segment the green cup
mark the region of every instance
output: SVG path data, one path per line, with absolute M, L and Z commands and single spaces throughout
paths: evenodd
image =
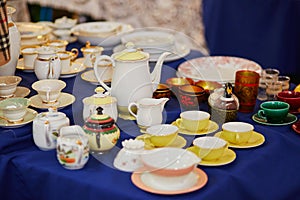
M 288 113 L 290 105 L 287 103 L 279 101 L 268 101 L 260 104 L 260 109 L 258 112 L 258 117 L 259 117 L 267 121 L 268 122 L 274 123 L 283 121 L 286 117 Z

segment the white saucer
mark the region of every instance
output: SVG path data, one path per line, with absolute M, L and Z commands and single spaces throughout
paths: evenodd
M 18 61 L 16 68 L 22 70 L 24 72 L 26 72 L 30 73 L 34 72 L 34 68 L 32 67 L 30 67 L 24 66 L 24 59 L 22 58 L 21 57 Z
M 94 85 L 98 85 L 100 84 L 97 79 L 94 73 L 94 72 L 93 68 L 92 70 L 87 71 L 81 74 L 81 78 L 85 81 L 86 81 Z M 110 83 L 112 81 L 110 80 L 105 80 L 102 82 L 106 83 Z
M 72 62 L 71 67 L 70 65 L 69 71 L 65 71 L 63 72 L 62 70 L 60 77 L 61 78 L 68 78 L 76 76 L 76 75 L 86 69 L 86 67 L 82 64 L 79 62 Z
M 139 188 L 145 191 L 157 194 L 171 195 L 187 193 L 197 190 L 205 186 L 208 180 L 207 174 L 202 170 L 198 168 L 194 168 L 196 169 L 192 172 L 191 177 L 186 180 L 174 181 L 169 184 L 164 184 L 159 181 L 159 178 L 154 178 L 154 177 L 151 173 L 147 172 L 143 172 L 140 170 L 137 171 L 132 174 L 131 179 L 134 185 L 135 185 Z M 175 177 L 175 179 L 178 178 L 180 179 L 180 177 Z
M 33 107 L 41 109 L 47 109 L 51 107 L 56 107 L 57 109 L 61 109 L 67 106 L 72 104 L 75 100 L 75 98 L 72 94 L 66 93 L 61 93 L 61 94 L 56 103 L 50 104 L 43 103 L 41 99 L 38 95 L 32 96 L 33 97 L 29 98 L 31 103 L 30 105 Z
M 23 118 L 23 120 L 19 122 L 16 122 L 12 123 L 0 118 L 0 127 L 5 128 L 17 128 L 25 125 L 33 121 L 33 120 L 37 115 L 38 114 L 35 110 L 28 108 L 27 107 L 27 112 Z M 0 110 L 0 115 L 2 115 L 2 113 Z
M 186 144 L 187 142 L 184 137 L 183 137 L 179 135 L 178 135 L 175 140 L 170 144 L 165 146 L 168 147 L 183 148 Z M 137 140 L 141 140 L 145 142 L 145 148 L 146 150 L 150 150 L 155 148 L 159 148 L 158 147 L 154 147 L 153 144 L 149 143 L 146 139 L 146 142 L 143 138 L 148 135 L 146 134 L 141 135 L 136 137 Z
M 184 57 L 190 53 L 190 48 L 182 42 L 176 42 L 174 50 L 173 50 L 171 55 L 167 56 L 164 61 L 167 62 L 174 61 Z M 119 44 L 121 45 L 117 45 L 113 50 L 114 53 L 119 52 L 125 49 L 125 48 L 124 44 Z M 150 54 L 150 62 L 156 62 L 161 54 Z
M 23 98 L 21 97 L 27 97 L 25 96 L 29 95 L 30 91 L 31 90 L 27 88 L 22 86 L 17 86 L 16 90 L 12 97 L 19 97 Z M 7 99 L 5 98 L 4 98 L 0 97 L 0 100 Z

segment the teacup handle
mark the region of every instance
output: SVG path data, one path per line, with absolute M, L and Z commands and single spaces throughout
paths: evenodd
M 131 108 L 133 107 L 131 106 L 135 106 L 138 107 L 137 103 L 133 102 L 131 102 L 130 104 L 129 102 L 128 109 L 129 113 L 132 115 L 137 119 L 137 115 L 133 112 Z
M 183 119 L 179 118 L 177 119 L 176 120 L 176 124 L 180 127 L 178 128 L 184 129 L 184 127 L 180 124 L 182 124 L 182 120 Z
M 71 60 L 72 61 L 74 61 L 77 57 L 79 53 L 78 49 L 76 48 L 72 48 L 71 51 L 74 55 L 72 55 Z
M 261 119 L 267 120 L 266 116 L 265 115 L 265 111 L 263 110 L 259 110 L 257 114 L 259 118 L 263 118 Z

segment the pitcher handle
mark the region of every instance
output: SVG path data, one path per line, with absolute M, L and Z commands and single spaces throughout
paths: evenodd
M 55 59 L 54 57 L 51 57 L 49 61 L 49 66 L 48 75 L 48 79 L 53 79 L 54 77 L 54 72 L 53 63 Z
M 137 115 L 133 112 L 131 108 L 132 106 L 136 106 L 137 108 L 137 103 L 133 102 L 131 102 L 130 104 L 129 102 L 128 109 L 129 113 L 132 115 L 137 119 Z
M 112 90 L 101 80 L 101 79 L 98 75 L 98 62 L 102 60 L 109 60 L 112 64 L 113 68 L 115 65 L 115 63 L 113 59 L 109 56 L 105 55 L 100 55 L 102 56 L 97 57 L 95 62 L 94 65 L 94 72 L 97 79 L 101 86 L 102 86 L 108 91 Z

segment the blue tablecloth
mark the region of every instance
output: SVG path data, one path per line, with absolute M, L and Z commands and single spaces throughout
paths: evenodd
M 117 123 L 121 131 L 121 137 L 115 148 L 105 155 L 91 156 L 85 167 L 80 170 L 66 170 L 57 162 L 55 150 L 47 151 L 41 151 L 35 146 L 32 136 L 32 123 L 16 129 L 0 129 L 0 199 L 27 200 L 77 199 L 180 199 L 288 199 L 300 197 L 300 192 L 299 188 L 300 178 L 299 172 L 300 168 L 300 136 L 293 132 L 290 125 L 274 127 L 257 124 L 251 120 L 252 113 L 244 114 L 239 112 L 237 120 L 252 123 L 256 131 L 264 135 L 266 140 L 264 144 L 256 148 L 244 149 L 235 149 L 237 157 L 234 162 L 224 166 L 214 167 L 199 167 L 208 174 L 208 183 L 201 189 L 190 193 L 172 196 L 168 196 L 149 193 L 139 189 L 130 181 L 131 174 L 117 170 L 112 167 L 112 161 L 119 150 L 121 141 L 127 138 L 132 138 L 140 134 L 135 122 L 118 119 Z M 95 86 L 82 80 L 79 76 L 63 80 L 69 85 L 62 91 L 73 93 L 76 97 L 75 103 L 59 111 L 66 113 L 71 120 L 71 124 L 82 124 L 82 98 L 92 95 Z M 178 65 L 185 60 L 201 56 L 200 52 L 192 51 L 185 59 L 164 63 L 162 83 L 169 77 L 175 76 L 175 70 Z M 166 105 L 165 122 L 170 123 L 179 116 L 180 109 L 176 98 L 172 98 Z M 23 77 L 21 84 L 30 88 L 31 84 L 36 80 L 34 73 L 24 73 L 18 70 L 16 74 Z M 185 136 L 188 147 L 194 138 Z M 207 106 L 205 102 L 200 108 L 207 111 Z M 257 111 L 259 103 L 258 101 L 255 111 Z M 34 90 L 29 96 L 35 95 Z M 67 48 L 75 47 L 71 45 Z

